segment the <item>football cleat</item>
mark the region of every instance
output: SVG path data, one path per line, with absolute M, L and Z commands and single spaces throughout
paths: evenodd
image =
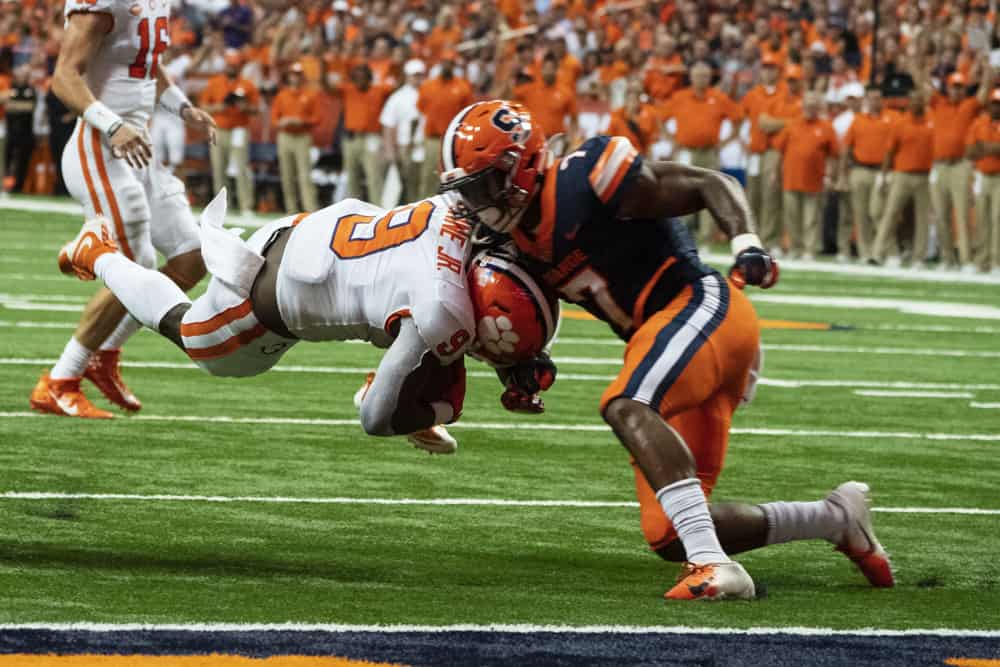
M 43 373 L 31 394 L 30 403 L 32 409 L 44 413 L 89 419 L 109 419 L 114 417 L 112 413 L 98 408 L 91 403 L 82 392 L 80 388 L 81 378 L 62 379 L 54 380 L 49 377 L 48 373 Z
M 876 538 L 873 528 L 870 509 L 869 486 L 861 482 L 850 481 L 840 485 L 828 495 L 827 501 L 844 511 L 847 524 L 843 534 L 835 548 L 846 555 L 855 564 L 873 587 L 894 587 L 894 577 L 888 555 Z
M 84 375 L 86 379 L 90 380 L 103 394 L 110 401 L 127 411 L 134 412 L 142 409 L 142 404 L 124 382 L 120 373 L 120 350 L 100 350 L 92 356 Z
M 664 594 L 664 598 L 671 600 L 715 600 L 738 599 L 749 600 L 754 598 L 756 593 L 753 580 L 739 562 L 730 561 L 726 563 L 702 564 L 684 563 L 682 572 L 676 585 Z
M 436 425 L 427 429 L 409 434 L 406 439 L 415 447 L 424 450 L 431 454 L 453 454 L 457 451 L 458 445 L 457 441 L 448 432 L 444 426 Z
M 103 218 L 98 217 L 85 222 L 80 231 L 74 239 L 63 246 L 58 255 L 58 263 L 60 271 L 67 275 L 76 275 L 80 280 L 89 281 L 95 279 L 94 264 L 100 256 L 109 252 L 117 252 L 118 246 L 109 234 Z

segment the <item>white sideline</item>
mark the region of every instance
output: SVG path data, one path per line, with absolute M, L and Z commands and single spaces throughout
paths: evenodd
M 37 630 L 41 631 L 124 632 L 152 631 L 157 632 L 234 633 L 281 632 L 372 633 L 439 633 L 462 632 L 518 634 L 542 633 L 551 634 L 628 634 L 689 635 L 694 634 L 770 636 L 774 635 L 811 636 L 909 637 L 920 636 L 943 637 L 1000 638 L 1000 631 L 942 628 L 908 629 L 902 630 L 865 627 L 847 630 L 818 627 L 762 627 L 736 628 L 673 626 L 591 625 L 477 624 L 426 625 L 406 624 L 362 625 L 287 622 L 281 623 L 178 623 L 171 624 L 78 622 L 74 623 L 24 623 L 0 625 L 0 631 Z
M 730 433 L 734 435 L 761 436 L 823 437 L 860 439 L 885 439 L 953 441 L 1000 442 L 1000 433 L 986 434 L 967 434 L 878 431 L 854 431 L 766 428 L 731 428 Z M 357 419 L 258 417 L 179 415 L 157 415 L 139 414 L 122 420 L 128 422 L 138 421 L 238 424 L 321 426 L 346 426 L 359 427 L 361 423 Z M 562 431 L 610 433 L 610 428 L 602 424 L 594 424 L 539 422 L 465 422 L 459 421 L 447 427 L 460 429 L 514 431 Z M 0 419 L 42 418 L 44 415 L 28 411 L 0 411 Z
M 112 500 L 166 502 L 243 503 L 276 504 L 360 505 L 439 506 L 481 506 L 596 509 L 615 508 L 638 508 L 640 503 L 633 501 L 540 500 L 493 499 L 489 498 L 431 498 L 427 499 L 403 498 L 326 497 L 240 496 L 165 494 L 88 493 L 64 492 L 29 492 L 7 491 L 0 494 L 0 499 L 25 500 Z M 871 511 L 898 514 L 933 514 L 984 515 L 989 516 L 1000 515 L 1000 509 L 962 508 L 890 507 L 873 507 Z
M 920 391 L 867 390 L 854 390 L 853 393 L 859 396 L 889 398 L 957 398 L 970 399 L 974 397 L 973 393 L 965 392 L 942 392 Z
M 1000 402 L 976 402 L 974 401 L 969 404 L 970 407 L 980 409 L 1000 409 Z
M 757 382 L 759 386 L 794 389 L 801 388 L 853 388 L 919 389 L 936 390 L 974 391 L 1000 391 L 1000 384 L 983 383 L 975 384 L 911 382 L 907 381 L 834 380 L 778 378 L 766 377 Z M 298 365 L 279 365 L 267 372 L 363 375 L 376 369 L 370 367 L 307 366 Z M 124 368 L 202 371 L 192 363 L 187 362 L 141 361 L 130 361 L 126 360 L 121 363 Z M 558 380 L 608 382 L 615 378 L 615 374 L 582 374 L 566 373 L 559 371 Z M 52 366 L 57 360 L 48 358 L 0 358 L 0 365 Z M 468 372 L 469 377 L 495 379 L 496 375 L 491 371 L 473 371 Z

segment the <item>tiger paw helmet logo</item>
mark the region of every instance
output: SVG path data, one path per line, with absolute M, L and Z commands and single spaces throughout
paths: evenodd
M 502 315 L 495 317 L 487 315 L 480 319 L 477 328 L 478 341 L 492 357 L 497 358 L 513 354 L 521 337 L 514 331 L 511 320 L 506 316 Z

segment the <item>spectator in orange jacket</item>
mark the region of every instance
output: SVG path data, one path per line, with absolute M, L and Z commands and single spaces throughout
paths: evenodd
M 1000 274 L 1000 88 L 991 93 L 988 106 L 988 115 L 981 115 L 971 127 L 966 141 L 968 157 L 975 161 L 975 182 L 974 186 L 977 232 L 975 247 L 975 262 L 980 270 Z
M 294 63 L 285 76 L 286 85 L 280 89 L 272 104 L 271 113 L 271 123 L 277 130 L 277 154 L 286 212 L 292 214 L 300 211 L 297 189 L 306 212 L 318 209 L 315 186 L 311 177 L 311 166 L 312 130 L 318 121 L 318 91 L 303 87 L 304 78 L 303 69 L 299 63 Z

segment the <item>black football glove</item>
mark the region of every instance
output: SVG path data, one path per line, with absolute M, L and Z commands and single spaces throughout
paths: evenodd
M 502 405 L 509 411 L 537 414 L 544 412 L 544 402 L 538 394 L 549 389 L 554 383 L 557 373 L 557 367 L 547 353 L 542 352 L 533 359 L 509 367 L 496 369 L 498 377 L 506 389 L 501 398 Z
M 733 265 L 729 272 L 729 278 L 741 289 L 747 285 L 751 285 L 766 289 L 775 285 L 778 281 L 780 273 L 778 262 L 760 247 L 751 246 L 744 249 L 737 254 Z

